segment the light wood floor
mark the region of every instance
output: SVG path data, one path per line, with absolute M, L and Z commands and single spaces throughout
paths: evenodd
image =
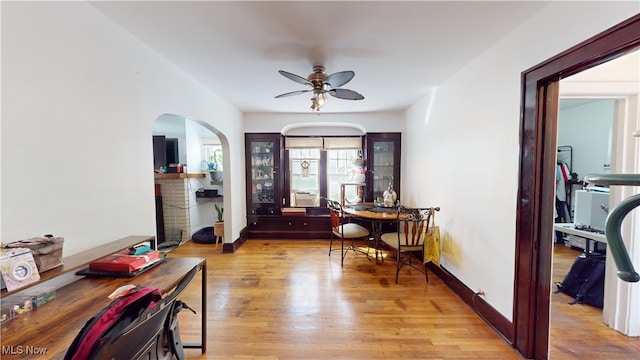
M 377 265 L 367 259 L 364 254 L 349 252 L 341 269 L 339 251 L 327 256 L 328 240 L 249 240 L 235 254 L 223 254 L 212 245 L 189 242 L 171 252 L 170 256 L 206 257 L 208 266 L 207 353 L 203 355 L 196 349 L 186 349 L 188 359 L 395 359 L 402 358 L 425 359 L 520 359 L 517 353 L 469 307 L 460 300 L 431 272 L 428 285 L 421 273 L 409 268 L 402 269 L 399 285 L 394 283 L 395 263 L 389 260 Z M 602 325 L 598 316 L 599 310 L 580 305 L 570 306 L 564 294 L 554 294 L 552 298 L 552 359 L 633 359 L 640 351 L 638 338 L 629 339 Z M 180 326 L 183 342 L 198 342 L 200 316 L 183 310 L 180 314 Z M 198 312 L 200 307 L 200 279 L 196 278 L 180 297 Z M 576 255 L 569 253 L 564 255 L 569 267 Z
M 550 351 L 551 359 L 640 359 L 640 337 L 628 337 L 604 325 L 602 321 L 602 310 L 588 305 L 568 305 L 574 298 L 562 293 L 552 293 L 551 300 L 551 311 L 550 332 L 551 342 Z M 565 246 L 555 244 L 554 256 L 553 282 L 561 282 L 580 252 Z

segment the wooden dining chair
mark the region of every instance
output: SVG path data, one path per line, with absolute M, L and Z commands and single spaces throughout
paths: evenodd
M 400 206 L 397 213 L 397 231 L 389 233 L 382 234 L 380 240 L 387 246 L 395 250 L 396 256 L 396 285 L 398 282 L 398 278 L 400 270 L 405 264 L 425 274 L 426 281 L 429 282 L 426 264 L 424 264 L 424 247 L 426 234 L 428 229 L 431 212 L 431 208 L 408 208 Z
M 329 207 L 331 216 L 331 227 L 332 233 L 330 242 L 329 257 L 332 251 L 338 249 L 333 249 L 333 243 L 334 239 L 341 239 L 341 267 L 344 263 L 344 258 L 349 250 L 360 251 L 356 246 L 356 240 L 361 239 L 368 239 L 370 235 L 370 231 L 361 225 L 355 223 L 351 223 L 349 218 L 345 217 L 343 209 L 339 202 L 327 199 L 327 206 Z M 345 240 L 350 241 L 350 242 L 345 250 Z

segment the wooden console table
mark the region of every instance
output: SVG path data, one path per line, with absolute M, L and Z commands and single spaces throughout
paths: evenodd
M 69 274 L 73 275 L 76 279 L 72 281 L 67 280 L 61 283 L 46 272 L 46 277 L 30 289 L 29 293 L 39 290 L 55 289 L 55 299 L 32 311 L 20 315 L 1 325 L 2 350 L 1 359 L 23 358 L 30 355 L 39 355 L 43 358 L 62 359 L 72 341 L 88 320 L 111 302 L 107 296 L 119 287 L 127 284 L 148 286 L 160 289 L 164 295 L 170 293 L 185 276 L 196 267 L 201 273 L 202 282 L 201 313 L 201 344 L 184 344 L 184 348 L 199 348 L 206 353 L 206 260 L 201 258 L 179 258 L 167 257 L 163 263 L 135 277 L 129 278 L 112 278 L 80 277 L 75 274 L 75 270 L 82 268 L 81 264 L 65 260 L 65 269 L 60 269 L 56 272 L 62 277 Z M 6 304 L 13 302 L 19 302 L 25 293 L 25 289 L 20 289 L 9 294 L 3 293 L 2 302 Z M 139 237 L 130 237 L 105 246 L 109 251 L 132 240 L 138 241 Z M 85 265 L 94 259 L 85 259 Z
M 75 272 L 88 265 L 87 264 L 110 254 L 112 254 L 139 244 L 148 242 L 153 249 L 155 249 L 155 238 L 152 236 L 127 236 L 127 237 L 111 242 L 97 246 L 93 248 L 74 255 L 63 258 L 63 265 L 40 274 L 40 280 L 19 289 L 9 292 L 5 289 L 0 292 L 0 298 L 4 298 L 13 294 L 18 294 L 32 287 L 39 289 L 41 288 L 45 289 L 58 288 L 63 286 L 68 283 L 81 278 L 75 275 Z

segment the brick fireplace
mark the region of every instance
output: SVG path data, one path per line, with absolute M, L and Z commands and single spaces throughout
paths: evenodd
M 189 203 L 189 181 L 185 174 L 156 174 L 155 182 L 156 186 L 160 186 L 159 193 L 162 198 L 162 220 L 164 228 L 164 242 L 176 242 L 181 243 L 189 239 L 191 235 L 191 225 Z M 159 230 L 158 242 L 162 241 Z

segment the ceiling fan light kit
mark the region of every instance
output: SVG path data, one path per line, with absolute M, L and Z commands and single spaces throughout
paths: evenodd
M 365 97 L 353 90 L 338 88 L 349 82 L 356 74 L 352 71 L 343 71 L 327 75 L 324 73 L 325 67 L 318 65 L 313 67 L 313 73 L 309 74 L 306 78 L 281 70 L 278 72 L 283 76 L 295 82 L 312 87 L 306 90 L 301 90 L 285 93 L 274 97 L 279 98 L 311 92 L 313 93 L 312 104 L 309 110 L 319 112 L 326 101 L 326 93 L 336 98 L 350 100 L 361 100 Z

